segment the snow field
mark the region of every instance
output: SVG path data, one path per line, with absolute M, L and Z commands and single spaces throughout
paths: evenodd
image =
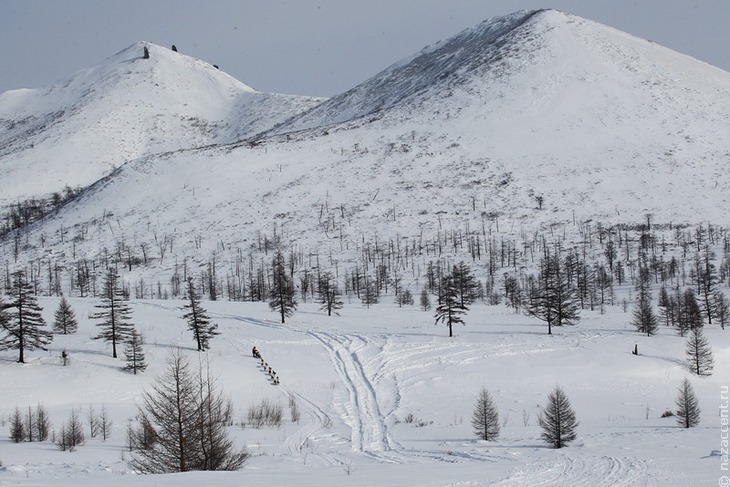
M 97 330 L 87 317 L 96 302 L 92 299 L 69 299 L 81 323 L 77 335 L 56 336 L 48 352 L 31 351 L 27 365 L 17 365 L 12 351 L 0 353 L 0 383 L 4 384 L 0 412 L 5 419 L 18 407 L 46 405 L 56 431 L 75 407 L 84 421 L 90 404 L 98 411 L 104 403 L 114 421 L 112 437 L 106 442 L 91 438 L 74 453 L 62 452 L 49 442 L 13 444 L 6 436 L 0 443 L 0 482 L 23 485 L 191 485 L 202 480 L 207 485 L 358 485 L 510 485 L 708 485 L 720 476 L 719 457 L 710 455 L 719 448 L 719 387 L 727 384 L 730 343 L 727 333 L 710 326 L 705 329 L 715 352 L 715 374 L 708 378 L 690 377 L 703 409 L 700 427 L 686 430 L 677 427 L 673 418 L 658 418 L 664 410 L 675 409 L 673 397 L 682 378 L 689 375 L 683 367 L 684 340 L 663 327 L 657 337 L 645 338 L 629 327 L 630 314 L 609 306 L 605 315 L 584 311 L 580 325 L 555 329 L 554 336 L 546 336 L 546 326 L 504 307 L 475 304 L 453 339 L 447 339 L 445 327 L 433 325 L 431 314 L 411 307 L 399 309 L 388 298 L 367 310 L 355 301 L 346 305 L 339 317 L 328 317 L 312 304 L 300 304 L 298 312 L 283 326 L 263 303 L 203 302 L 223 334 L 212 339 L 209 360 L 221 386 L 234 403 L 236 425 L 229 431 L 253 454 L 241 472 L 136 476 L 126 468 L 125 428 L 142 390 L 165 368 L 165 356 L 176 346 L 187 350 L 195 362 L 192 338 L 180 316 L 182 301 L 132 301 L 134 321 L 146 337 L 147 371 L 135 377 L 120 371 L 124 359 L 112 360 L 109 345 L 89 339 Z M 551 450 L 541 441 L 536 419 L 548 393 L 557 383 L 565 389 L 580 422 L 577 440 L 564 450 Z M 475 441 L 469 422 L 479 388 L 489 389 L 499 409 L 502 431 L 496 442 Z M 284 424 L 279 428 L 241 428 L 249 407 L 266 398 L 284 407 Z M 254 344 L 281 378 L 281 386 L 273 386 L 249 353 Z M 294 395 L 302 414 L 299 423 L 289 421 L 288 395 Z M 49 323 L 59 300 L 46 297 L 40 300 Z M 69 351 L 72 364 L 63 368 L 58 357 L 63 348 Z M 629 353 L 638 343 L 639 357 Z

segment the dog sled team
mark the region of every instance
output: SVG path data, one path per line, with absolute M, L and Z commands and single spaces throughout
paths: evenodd
M 273 385 L 277 385 L 280 383 L 278 375 L 266 361 L 264 360 L 256 346 L 252 347 L 252 354 L 253 358 L 258 359 L 261 367 L 264 372 L 268 375 L 270 380 Z

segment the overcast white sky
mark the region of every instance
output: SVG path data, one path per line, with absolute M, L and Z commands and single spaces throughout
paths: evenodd
M 271 92 L 331 96 L 351 88 L 394 62 L 412 54 L 429 44 L 448 37 L 487 18 L 524 9 L 553 8 L 594 20 L 648 39 L 730 71 L 730 0 L 291 0 L 0 0 L 0 93 L 9 89 L 44 87 L 85 67 L 90 67 L 139 40 L 145 40 L 168 47 L 175 43 L 180 52 L 220 65 L 221 69 L 254 88 Z

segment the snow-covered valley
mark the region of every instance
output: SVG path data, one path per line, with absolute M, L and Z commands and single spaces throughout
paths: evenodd
M 113 416 L 112 436 L 106 441 L 91 437 L 74 452 L 61 452 L 51 442 L 14 444 L 8 440 L 0 441 L 0 481 L 12 485 L 235 485 L 493 485 L 516 486 L 551 485 L 624 485 L 687 486 L 712 485 L 721 477 L 720 410 L 730 357 L 730 337 L 718 327 L 705 327 L 715 351 L 716 374 L 692 380 L 703 410 L 700 426 L 688 430 L 677 426 L 675 418 L 659 418 L 664 411 L 673 409 L 677 386 L 689 374 L 684 364 L 684 340 L 664 326 L 656 337 L 641 337 L 629 323 L 631 314 L 610 306 L 605 314 L 585 312 L 580 325 L 561 328 L 549 337 L 543 324 L 502 306 L 475 305 L 453 339 L 447 339 L 444 326 L 434 326 L 432 314 L 413 307 L 399 308 L 386 300 L 368 309 L 357 303 L 346 304 L 339 317 L 327 317 L 316 304 L 306 304 L 283 326 L 263 303 L 205 302 L 222 335 L 212 340 L 209 358 L 214 375 L 235 406 L 235 425 L 229 428 L 239 445 L 246 445 L 252 455 L 240 472 L 192 473 L 157 476 L 134 475 L 127 466 L 126 425 L 135 416 L 140 394 L 164 368 L 171 347 L 180 347 L 196 361 L 192 338 L 181 317 L 183 301 L 132 301 L 135 323 L 145 335 L 149 369 L 137 376 L 122 372 L 123 359 L 112 359 L 108 345 L 90 339 L 97 329 L 86 316 L 97 302 L 90 299 L 71 299 L 81 323 L 77 335 L 57 336 L 48 352 L 34 351 L 25 365 L 15 364 L 13 354 L 3 353 L 0 370 L 3 392 L 0 407 L 5 420 L 15 408 L 45 404 L 57 429 L 75 407 L 84 418 L 91 404 L 98 412 L 104 404 Z M 537 419 L 548 392 L 558 383 L 566 390 L 580 422 L 577 441 L 563 450 L 551 449 L 541 439 Z M 478 390 L 488 387 L 498 406 L 503 431 L 494 443 L 475 440 L 470 422 Z M 278 403 L 286 410 L 282 427 L 242 428 L 249 408 L 264 399 Z M 249 353 L 254 344 L 279 373 L 282 383 L 273 386 Z M 287 406 L 291 394 L 302 412 L 298 423 L 291 423 Z M 58 299 L 42 299 L 48 321 Z M 70 365 L 61 367 L 59 355 L 64 348 L 69 351 Z M 640 355 L 630 354 L 636 344 Z
M 204 61 L 142 41 L 46 89 L 0 93 L 0 287 L 4 304 L 12 301 L 13 278 L 19 270 L 31 282 L 49 324 L 63 294 L 81 322 L 77 334 L 55 336 L 47 351 L 29 349 L 21 365 L 14 349 L 0 351 L 0 484 L 28 486 L 233 485 L 612 486 L 699 486 L 727 483 L 727 414 L 730 356 L 730 336 L 708 312 L 710 296 L 730 294 L 730 249 L 727 210 L 730 191 L 730 73 L 592 21 L 544 9 L 490 19 L 390 66 L 351 90 L 327 100 L 259 92 Z M 228 434 L 251 454 L 240 471 L 139 475 L 131 467 L 127 431 L 144 391 L 165 371 L 170 353 L 180 348 L 196 365 L 202 356 L 235 408 Z M 688 288 L 705 297 L 704 330 L 714 352 L 714 375 L 693 376 L 685 363 L 685 338 L 664 324 L 649 338 L 632 324 L 641 272 L 646 271 L 655 310 L 661 287 L 678 297 Z M 123 359 L 112 359 L 109 345 L 96 339 L 95 313 L 107 267 L 117 270 L 147 355 L 149 368 L 137 376 L 122 371 Z M 15 443 L 6 437 L 13 412 L 45 405 L 56 433 L 74 408 L 85 422 L 90 407 L 109 410 L 111 438 L 88 437 L 74 452 L 60 451 L 52 441 Z M 583 305 L 579 324 L 548 329 L 545 323 L 525 314 L 531 281 L 552 251 L 561 256 Z M 434 302 L 441 276 L 463 260 L 479 282 L 481 293 L 452 339 L 431 310 L 393 304 L 406 289 L 416 296 L 427 286 Z M 576 440 L 561 450 L 542 442 L 538 418 L 556 385 L 563 387 L 580 421 Z M 187 278 L 192 278 L 220 332 L 207 353 L 198 353 L 182 318 Z M 268 307 L 277 253 L 284 259 L 300 306 L 284 325 Z M 498 407 L 502 433 L 496 441 L 477 440 L 470 422 L 477 395 L 485 386 Z M 697 427 L 682 429 L 673 416 L 678 387 L 689 376 L 703 412 Z M 279 427 L 252 428 L 246 416 L 262 400 L 281 406 L 285 416 Z M 339 316 L 328 316 L 314 301 L 327 272 L 345 303 Z M 250 353 L 255 345 L 282 379 L 276 386 Z M 513 310 L 507 285 L 513 279 L 525 299 Z M 360 302 L 373 286 L 381 302 Z M 294 403 L 302 416 L 290 418 Z

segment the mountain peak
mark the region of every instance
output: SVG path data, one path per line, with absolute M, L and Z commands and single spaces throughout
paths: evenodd
M 597 73 L 603 73 L 619 84 L 637 84 L 650 83 L 653 76 L 672 78 L 676 73 L 691 83 L 693 77 L 685 68 L 675 69 L 688 62 L 701 71 L 717 74 L 717 69 L 684 55 L 602 24 L 556 10 L 524 10 L 507 15 L 488 19 L 449 38 L 427 47 L 415 54 L 394 64 L 350 90 L 341 94 L 277 127 L 273 133 L 283 133 L 304 130 L 358 120 L 364 117 L 398 109 L 404 112 L 404 117 L 430 103 L 432 110 L 439 111 L 440 100 L 451 97 L 457 89 L 470 89 L 472 96 L 465 102 L 469 105 L 488 102 L 504 84 L 519 84 L 531 78 L 536 81 L 548 75 L 556 77 L 546 90 L 558 90 L 568 85 L 564 82 L 576 77 L 591 78 Z M 528 71 L 528 75 L 516 82 L 515 77 Z
M 5 180 L 18 182 L 3 193 L 0 203 L 60 190 L 66 186 L 86 186 L 127 161 L 154 153 L 184 149 L 218 143 L 228 143 L 251 136 L 318 103 L 322 99 L 262 93 L 244 84 L 207 62 L 146 41 L 138 41 L 97 64 L 44 89 L 14 90 L 0 95 L 0 158 L 4 159 L 0 170 Z M 41 172 L 49 176 L 40 181 L 33 175 Z M 144 59 L 145 48 L 150 58 Z
M 181 64 L 198 69 L 211 70 L 218 70 L 218 67 L 214 64 L 188 55 L 168 47 L 161 46 L 148 41 L 138 41 L 102 61 L 95 67 L 104 66 L 117 66 L 140 61 L 147 61 L 151 64 L 161 63 L 166 64 Z M 145 49 L 148 52 L 149 58 L 145 60 Z
M 465 73 L 496 58 L 504 55 L 503 50 L 509 34 L 522 26 L 538 15 L 552 12 L 545 10 L 522 10 L 511 14 L 488 19 L 447 39 L 426 47 L 419 52 L 394 64 L 352 89 L 297 117 L 289 123 L 277 129 L 279 133 L 291 130 L 299 130 L 338 123 L 359 118 L 401 104 L 421 93 L 439 86 L 449 85 Z

